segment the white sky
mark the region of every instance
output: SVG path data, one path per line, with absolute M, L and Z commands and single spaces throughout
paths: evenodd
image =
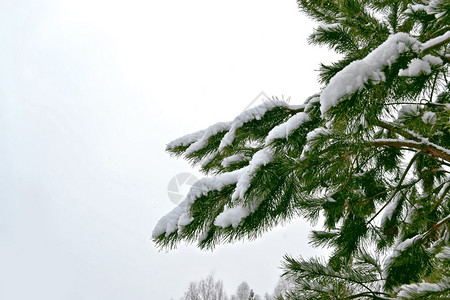
M 172 177 L 181 172 L 193 172 L 188 163 L 170 157 L 164 150 L 166 143 L 180 136 L 206 127 L 216 122 L 230 120 L 262 91 L 269 95 L 291 97 L 291 103 L 302 103 L 305 98 L 319 90 L 315 70 L 320 62 L 329 62 L 333 57 L 329 51 L 306 45 L 306 38 L 314 26 L 298 10 L 295 0 L 221 1 L 211 0 L 173 1 L 29 0 L 1 0 L 0 6 L 0 211 L 0 299 L 19 299 L 179 299 L 190 281 L 198 280 L 214 271 L 217 278 L 222 279 L 230 295 L 244 279 L 258 293 L 272 292 L 278 278 L 281 258 L 286 253 L 307 256 L 325 253 L 308 247 L 306 238 L 310 227 L 302 222 L 296 222 L 267 234 L 258 241 L 219 246 L 214 252 L 201 251 L 192 246 L 181 245 L 176 251 L 158 253 L 150 239 L 152 230 L 158 219 L 174 207 L 167 197 L 167 184 Z

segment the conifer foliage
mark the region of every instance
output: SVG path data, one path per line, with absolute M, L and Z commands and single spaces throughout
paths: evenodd
M 284 257 L 285 276 L 296 285 L 286 296 L 291 299 L 431 299 L 450 296 L 449 196 L 450 146 L 450 99 L 448 66 L 450 61 L 450 2 L 442 0 L 420 1 L 298 0 L 300 10 L 320 24 L 309 37 L 310 44 L 327 46 L 341 55 L 340 60 L 330 65 L 321 65 L 319 77 L 323 87 L 319 93 L 308 98 L 304 104 L 295 106 L 274 99 L 244 112 L 230 122 L 217 123 L 204 130 L 182 137 L 168 144 L 167 151 L 176 156 L 182 156 L 208 175 L 193 186 L 185 201 L 159 221 L 153 232 L 154 241 L 162 248 L 174 248 L 179 241 L 194 242 L 201 248 L 212 248 L 218 244 L 243 239 L 254 239 L 281 222 L 301 217 L 316 223 L 323 216 L 323 230 L 311 232 L 311 244 L 318 247 L 331 247 L 333 251 L 329 259 Z

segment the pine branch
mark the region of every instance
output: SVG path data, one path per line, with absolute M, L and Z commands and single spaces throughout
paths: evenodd
M 424 53 L 427 53 L 448 43 L 450 42 L 450 31 L 447 31 L 446 33 L 441 36 L 435 38 L 427 41 L 424 45 L 422 49 L 423 54 Z
M 450 182 L 448 182 L 442 185 L 444 186 L 440 187 L 444 190 L 439 194 L 438 193 L 438 198 L 440 195 L 440 197 L 436 203 L 433 208 L 433 210 L 437 208 L 443 201 L 448 192 L 449 192 L 450 188 Z
M 152 239 L 161 247 L 171 248 L 181 241 L 196 243 L 202 249 L 211 249 L 219 243 L 255 238 L 281 222 L 302 216 L 314 223 L 322 212 L 325 217 L 324 231 L 313 232 L 310 242 L 316 246 L 334 246 L 333 257 L 325 264 L 318 260 L 285 260 L 285 274 L 297 279 L 297 285 L 289 295 L 294 299 L 389 299 L 388 291 L 397 291 L 402 284 L 424 281 L 437 282 L 442 279 L 429 274 L 442 272 L 442 263 L 425 247 L 438 237 L 441 242 L 434 248 L 448 247 L 450 212 L 447 206 L 450 158 L 448 112 L 450 96 L 447 78 L 449 57 L 446 53 L 450 40 L 448 3 L 429 0 L 415 7 L 418 1 L 298 0 L 300 8 L 320 24 L 311 42 L 330 46 L 344 55 L 340 61 L 322 67 L 320 77 L 325 85 L 321 94 L 310 98 L 301 106 L 291 106 L 281 102 L 271 102 L 242 113 L 230 122 L 220 123 L 203 130 L 176 140 L 168 145 L 167 151 L 201 166 L 201 171 L 215 176 L 200 180 L 185 201 L 158 222 Z M 391 256 L 385 277 L 377 259 L 363 253 L 363 249 L 389 249 L 395 236 L 399 241 Z M 399 77 L 399 72 L 415 65 L 418 76 Z M 371 223 L 384 210 L 386 217 L 379 228 Z M 405 168 L 401 165 L 406 151 L 415 152 Z M 414 109 L 397 111 L 402 104 L 417 104 L 420 108 Z M 419 284 L 409 289 L 416 291 L 427 286 Z M 443 295 L 448 287 L 437 284 Z M 385 121 L 380 119 L 395 119 L 396 112 L 401 116 L 395 121 Z M 407 181 L 413 167 L 415 174 Z
M 408 165 L 402 175 L 392 195 L 378 211 L 378 212 L 373 215 L 371 219 L 370 219 L 365 223 L 367 224 L 371 223 L 381 212 L 382 211 L 389 205 L 390 201 L 392 201 L 397 193 L 400 189 L 401 185 L 406 177 L 407 174 L 412 166 L 414 162 L 418 157 L 420 153 L 421 152 L 417 152 L 410 161 Z
M 351 283 L 357 284 L 371 293 L 375 292 L 367 285 L 378 281 L 380 280 L 371 274 L 367 274 L 363 272 L 358 272 L 358 270 L 351 269 L 347 269 L 337 272 L 328 267 L 323 265 L 317 258 L 311 258 L 307 261 L 302 259 L 299 261 L 289 256 L 285 256 L 284 269 L 287 271 L 283 274 L 301 279 L 302 280 L 324 278 L 328 278 L 340 280 Z
M 450 162 L 450 154 L 441 147 L 438 146 L 431 143 L 427 143 L 427 144 L 415 141 L 409 140 L 399 140 L 391 139 L 393 140 L 385 139 L 375 140 L 371 141 L 371 144 L 376 147 L 405 147 L 413 149 L 416 149 L 421 151 L 426 152 Z
M 439 228 L 447 223 L 450 219 L 450 214 L 438 222 L 424 234 L 422 236 L 421 240 L 423 240 L 429 236 L 435 231 Z
M 450 29 L 450 25 L 445 25 L 447 26 L 442 26 L 444 27 L 440 28 L 434 32 L 430 34 L 430 37 L 433 37 L 437 35 L 437 34 L 443 32 L 441 31 L 446 31 Z
M 367 297 L 371 299 L 378 300 L 388 300 L 392 299 L 388 293 L 377 291 L 368 291 L 370 292 L 365 292 L 351 295 L 342 299 L 354 299 L 361 298 L 365 299 Z
M 445 279 L 439 282 L 435 283 L 431 283 L 425 282 L 409 284 L 404 285 L 400 286 L 400 289 L 397 295 L 399 298 L 404 299 L 448 299 L 448 296 L 450 296 L 450 282 L 449 278 L 445 278 Z

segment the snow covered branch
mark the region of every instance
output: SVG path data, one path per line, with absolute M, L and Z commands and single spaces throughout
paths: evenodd
M 270 228 L 299 216 L 313 222 L 324 216 L 323 230 L 315 231 L 311 236 L 312 246 L 333 248 L 333 253 L 327 261 L 285 258 L 286 275 L 294 279 L 295 287 L 289 299 L 317 299 L 330 296 L 341 299 L 388 299 L 398 294 L 398 298 L 450 296 L 450 287 L 442 265 L 448 261 L 450 212 L 448 206 L 450 151 L 449 115 L 450 85 L 448 81 L 449 5 L 446 1 L 367 1 L 318 1 L 298 0 L 302 10 L 322 23 L 311 37 L 311 43 L 329 46 L 343 54 L 342 60 L 321 68 L 322 92 L 309 98 L 301 105 L 290 105 L 281 101 L 269 101 L 240 114 L 230 122 L 222 122 L 169 143 L 167 151 L 200 166 L 200 171 L 213 177 L 202 179 L 192 187 L 185 200 L 159 221 L 153 232 L 153 240 L 162 247 L 170 247 L 183 240 L 189 242 L 197 241 L 200 248 L 212 248 L 218 243 L 258 237 Z M 387 253 L 385 264 L 381 266 L 379 253 Z M 365 250 L 375 255 L 362 255 Z
M 371 144 L 376 147 L 388 147 L 386 146 L 395 147 L 403 147 L 415 149 L 426 152 L 450 162 L 450 152 L 445 149 L 432 143 L 420 142 L 410 140 L 388 139 L 376 139 L 372 141 L 371 140 Z

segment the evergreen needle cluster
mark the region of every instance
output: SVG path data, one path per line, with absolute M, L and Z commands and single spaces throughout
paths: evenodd
M 204 130 L 185 136 L 170 143 L 166 150 L 176 156 L 181 156 L 196 165 L 208 176 L 193 186 L 185 201 L 159 221 L 153 233 L 154 240 L 160 247 L 171 248 L 181 241 L 194 242 L 201 248 L 212 248 L 218 244 L 243 239 L 253 239 L 282 222 L 301 217 L 314 222 L 323 221 L 323 230 L 311 232 L 311 244 L 317 247 L 330 247 L 334 250 L 328 259 L 285 257 L 283 268 L 293 287 L 284 297 L 291 299 L 433 299 L 450 297 L 450 222 L 449 192 L 450 152 L 450 96 L 448 76 L 450 57 L 450 2 L 443 0 L 420 1 L 298 0 L 300 9 L 319 24 L 309 38 L 311 44 L 327 46 L 340 54 L 340 60 L 330 65 L 321 65 L 319 78 L 324 87 L 319 93 L 308 98 L 303 105 L 294 106 L 274 99 L 244 112 L 230 122 L 217 123 Z

